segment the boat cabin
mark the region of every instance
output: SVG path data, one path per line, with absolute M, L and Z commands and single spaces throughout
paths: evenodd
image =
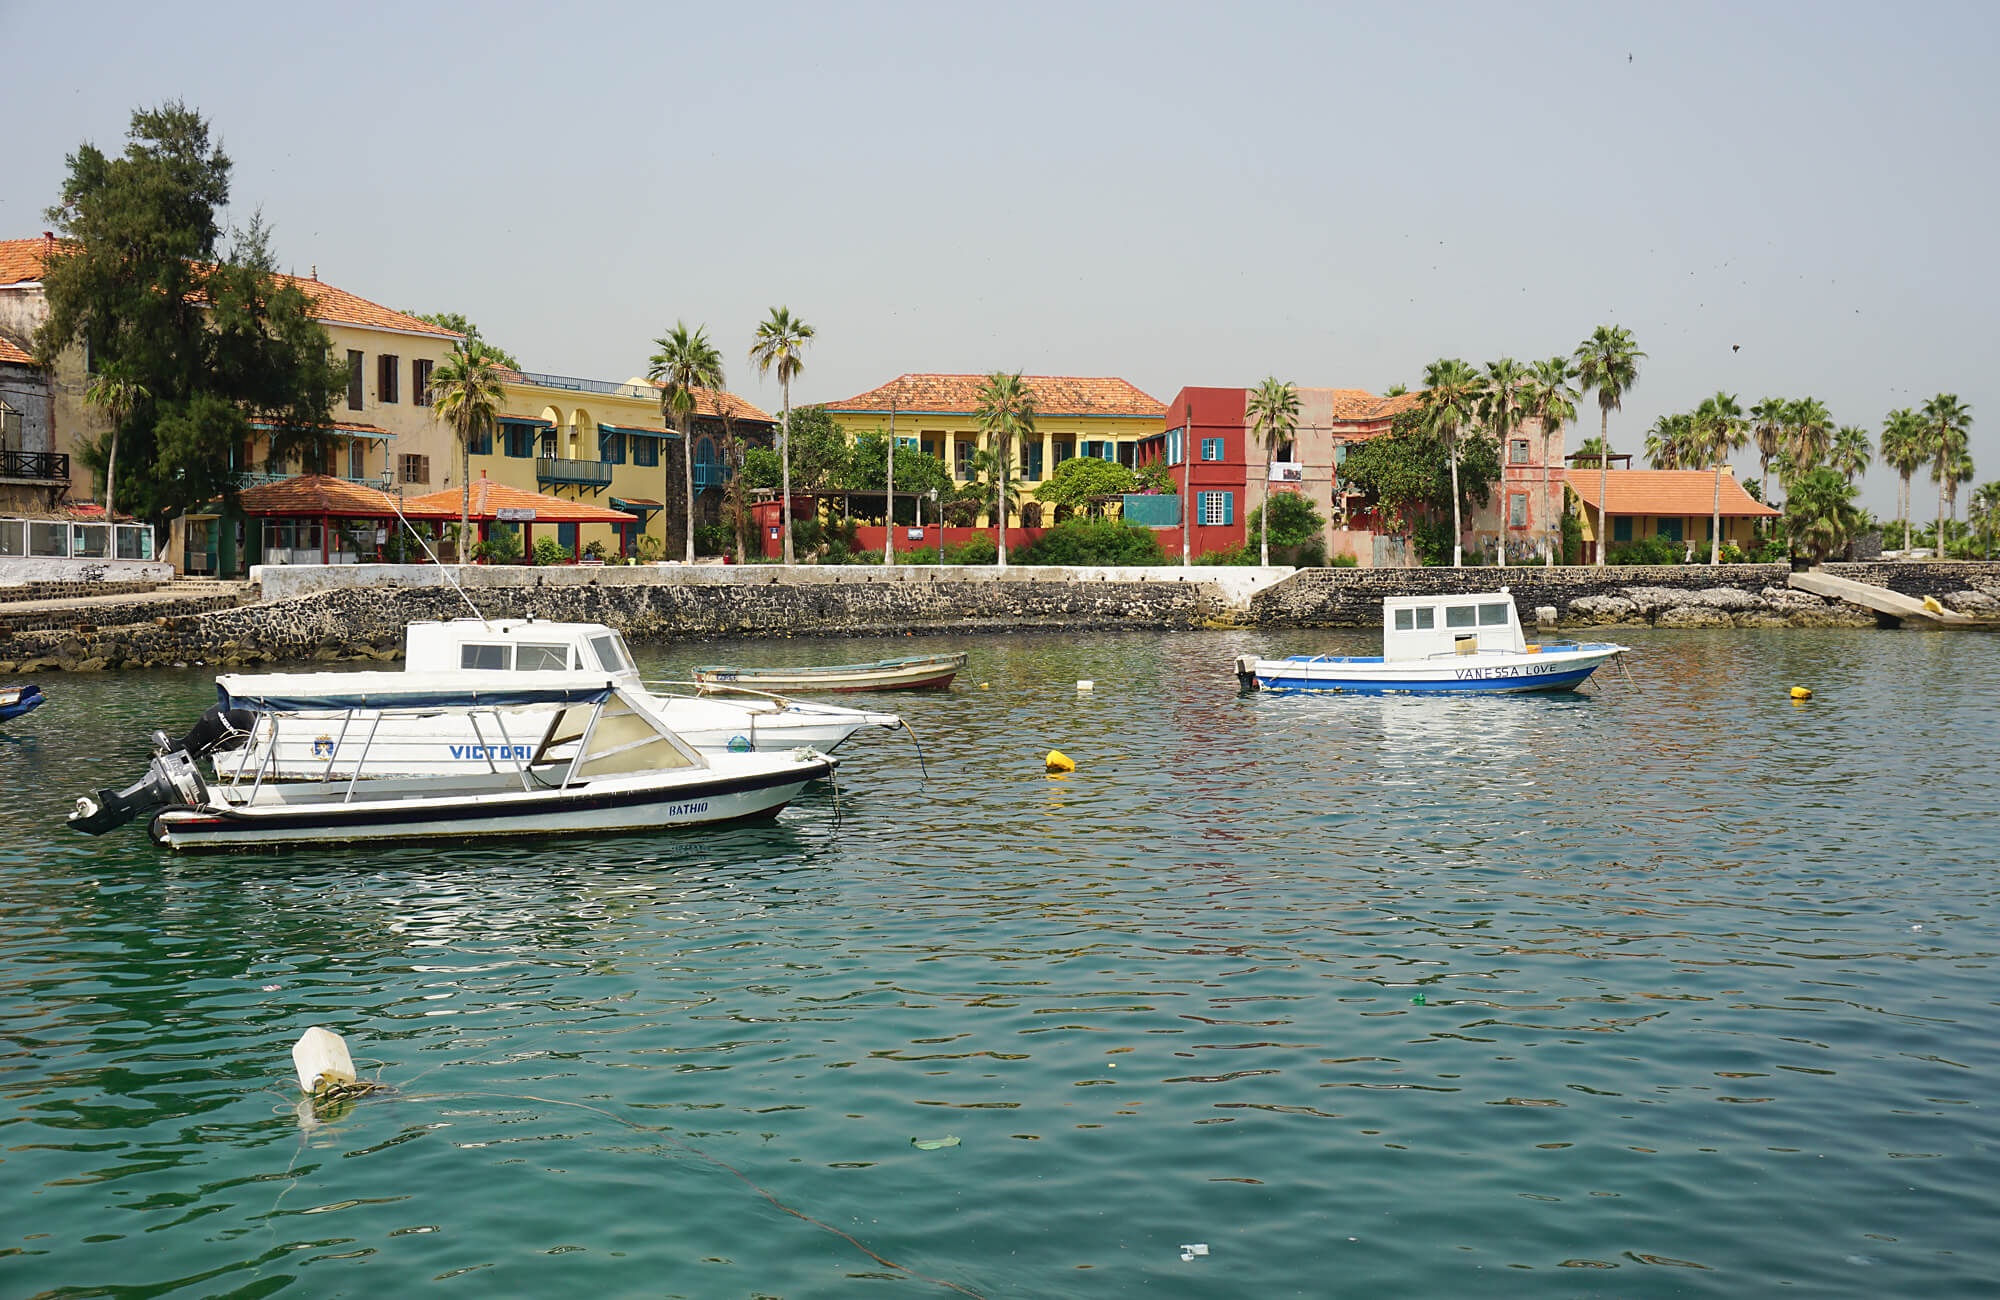
M 602 624 L 551 622 L 529 619 L 462 619 L 447 621 L 418 621 L 406 628 L 406 671 L 414 673 L 477 670 L 504 672 L 604 672 L 637 681 L 637 671 L 621 633 Z
M 1383 659 L 1388 660 L 1422 659 L 1441 655 L 1489 652 L 1525 652 L 1526 644 L 1512 596 L 1503 589 L 1496 593 L 1458 595 L 1385 597 L 1383 603 Z

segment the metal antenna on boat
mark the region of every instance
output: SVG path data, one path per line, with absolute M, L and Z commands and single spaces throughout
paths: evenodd
M 472 601 L 455 577 L 442 563 L 425 538 L 410 523 L 400 510 L 400 496 L 389 496 L 385 491 L 384 496 L 388 499 L 400 523 L 417 540 L 427 556 L 475 616 L 490 629 L 490 622 Z

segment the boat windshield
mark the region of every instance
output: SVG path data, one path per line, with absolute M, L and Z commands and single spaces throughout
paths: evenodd
M 603 669 L 615 673 L 629 673 L 634 671 L 632 662 L 624 647 L 621 637 L 615 632 L 591 637 L 591 644 Z

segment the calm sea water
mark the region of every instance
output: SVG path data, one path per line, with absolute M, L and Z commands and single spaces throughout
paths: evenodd
M 926 783 L 907 739 L 876 732 L 848 746 L 838 796 L 813 794 L 767 826 L 693 834 L 216 859 L 162 857 L 137 828 L 93 842 L 60 826 L 73 794 L 137 774 L 147 727 L 183 725 L 214 696 L 207 671 L 44 679 L 52 702 L 0 742 L 0 1295 L 858 1296 L 1529 1296 L 1992 1296 L 2000 1286 L 2000 1046 L 1995 1029 L 2000 783 L 2000 640 L 1963 634 L 1634 632 L 1633 687 L 1609 673 L 1596 695 L 1482 700 L 1239 697 L 1228 666 L 1237 652 L 1362 649 L 1366 636 L 1250 633 L 764 643 L 655 650 L 648 669 L 675 674 L 693 662 L 846 660 L 948 644 L 973 656 L 954 692 L 897 699 L 924 742 Z M 300 1112 L 288 1049 L 311 1024 L 338 1029 L 387 1089 L 326 1116 Z M 1050 747 L 1078 760 L 1066 778 L 1041 770 Z

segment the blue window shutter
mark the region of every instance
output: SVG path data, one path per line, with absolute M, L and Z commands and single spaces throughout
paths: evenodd
M 1234 523 L 1234 492 L 1223 492 L 1222 496 L 1224 516 L 1223 522 L 1226 526 Z
M 577 525 L 573 523 L 559 523 L 557 541 L 563 548 L 573 550 L 576 544 L 577 536 Z

